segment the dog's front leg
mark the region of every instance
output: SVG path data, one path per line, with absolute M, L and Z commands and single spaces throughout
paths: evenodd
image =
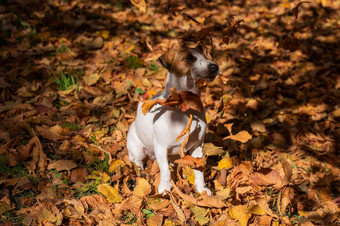
M 171 187 L 170 181 L 171 179 L 171 174 L 169 169 L 168 160 L 168 151 L 167 149 L 156 142 L 154 142 L 155 154 L 156 159 L 160 170 L 160 183 L 158 187 L 158 192 L 159 194 L 163 194 L 166 191 L 170 191 Z
M 198 169 L 193 169 L 194 174 L 195 178 L 195 185 L 196 189 L 199 193 L 203 193 L 201 192 L 206 191 L 207 195 L 211 196 L 211 192 L 210 189 L 207 188 L 204 181 L 204 176 L 203 171 L 197 170 Z M 203 156 L 202 147 L 198 147 L 193 151 L 191 156 L 197 158 L 202 158 Z

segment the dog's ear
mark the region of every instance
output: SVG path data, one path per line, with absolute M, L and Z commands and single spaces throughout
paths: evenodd
M 167 52 L 168 53 L 167 51 L 166 53 L 165 53 L 161 56 L 158 58 L 157 62 L 164 67 L 169 71 L 170 71 L 170 62 L 168 62 Z
M 204 49 L 202 44 L 200 44 L 195 47 L 203 53 L 203 49 Z
M 173 45 L 168 51 L 161 56 L 159 57 L 157 61 L 164 67 L 170 71 L 171 69 L 171 65 L 173 60 L 175 56 L 176 51 L 175 50 Z

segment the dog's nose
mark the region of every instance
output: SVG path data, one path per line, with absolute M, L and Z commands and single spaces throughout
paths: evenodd
M 212 63 L 211 62 L 208 66 L 209 73 L 214 74 L 216 74 L 218 72 L 219 68 L 217 64 Z

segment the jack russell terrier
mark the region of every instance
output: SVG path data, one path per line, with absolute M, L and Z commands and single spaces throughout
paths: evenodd
M 176 138 L 184 129 L 189 119 L 190 114 L 193 115 L 188 142 L 184 148 L 184 152 L 190 151 L 192 157 L 200 158 L 204 156 L 202 150 L 207 127 L 204 110 L 200 112 L 192 109 L 183 112 L 179 107 L 174 107 L 158 105 L 154 105 L 149 112 L 144 115 L 142 112 L 142 103 L 139 103 L 135 120 L 130 126 L 127 137 L 127 147 L 130 161 L 135 163 L 139 168 L 143 168 L 143 164 L 142 160 L 148 155 L 152 159 L 156 158 L 160 171 L 160 183 L 158 187 L 158 193 L 162 194 L 166 191 L 170 191 L 171 187 L 171 176 L 168 163 L 168 155 L 178 155 L 184 138 L 182 138 L 176 142 Z M 163 66 L 169 70 L 164 91 L 156 95 L 152 99 L 167 99 L 171 94 L 170 88 L 175 88 L 177 92 L 184 91 L 188 91 L 200 96 L 200 92 L 197 88 L 196 83 L 200 80 L 212 81 L 219 73 L 219 68 L 217 64 L 207 59 L 199 47 L 193 48 L 183 48 L 176 49 L 172 48 L 160 57 L 158 61 Z M 205 190 L 209 196 L 211 192 L 205 185 L 203 172 L 194 168 L 195 184 L 196 189 L 200 194 Z

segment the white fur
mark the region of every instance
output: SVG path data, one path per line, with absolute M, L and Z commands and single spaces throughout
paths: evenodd
M 160 183 L 158 189 L 158 193 L 162 194 L 166 191 L 170 191 L 171 187 L 170 181 L 171 177 L 168 162 L 168 154 L 173 155 L 179 154 L 180 148 L 185 136 L 176 142 L 177 137 L 185 127 L 189 119 L 189 115 L 193 114 L 193 119 L 189 136 L 189 141 L 185 147 L 185 151 L 192 151 L 192 156 L 198 158 L 203 157 L 202 148 L 207 127 L 204 110 L 200 112 L 191 109 L 184 113 L 179 108 L 157 105 L 153 106 L 147 114 L 143 115 L 141 108 L 142 104 L 139 102 L 136 119 L 132 124 L 127 135 L 127 145 L 130 161 L 135 163 L 139 168 L 143 168 L 143 160 L 147 154 L 153 159 L 156 158 L 158 164 L 160 169 Z M 190 49 L 190 51 L 196 58 L 188 75 L 181 77 L 176 76 L 170 71 L 167 76 L 165 88 L 163 92 L 155 96 L 153 99 L 166 99 L 171 95 L 170 88 L 175 88 L 177 92 L 184 91 L 190 91 L 200 96 L 200 92 L 196 89 L 195 82 L 200 79 L 205 79 L 212 80 L 218 73 L 209 74 L 208 65 L 214 63 L 204 57 L 205 56 L 195 49 Z M 194 169 L 195 181 L 196 190 L 201 193 L 205 190 L 209 196 L 211 192 L 206 186 L 204 180 L 203 172 Z

